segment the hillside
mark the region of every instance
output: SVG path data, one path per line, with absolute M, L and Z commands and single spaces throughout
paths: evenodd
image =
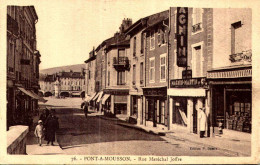
M 82 68 L 85 68 L 85 64 L 77 64 L 75 65 L 70 65 L 57 67 L 45 69 L 40 70 L 40 74 L 52 74 L 54 73 L 63 71 L 68 72 L 71 70 L 75 72 L 79 72 L 82 71 Z

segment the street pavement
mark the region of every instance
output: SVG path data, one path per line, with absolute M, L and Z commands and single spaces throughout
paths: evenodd
M 168 136 L 161 136 L 152 134 L 142 131 L 122 126 L 123 121 L 117 120 L 106 120 L 102 118 L 96 113 L 90 113 L 86 119 L 82 109 L 79 108 L 82 101 L 80 98 L 69 98 L 63 99 L 47 98 L 48 102 L 44 104 L 40 105 L 40 107 L 49 107 L 55 109 L 56 115 L 59 119 L 60 127 L 56 135 L 57 139 L 56 147 L 51 149 L 52 146 L 37 146 L 35 139 L 30 140 L 31 135 L 27 141 L 29 141 L 27 148 L 33 143 L 30 150 L 33 150 L 34 154 L 47 154 L 90 155 L 141 155 L 146 156 L 150 155 L 165 156 L 234 156 L 227 152 L 212 148 L 208 148 L 202 145 L 181 139 L 171 138 Z
M 160 136 L 151 134 L 137 130 L 120 126 L 117 124 L 121 121 L 109 120 L 105 120 L 94 115 L 89 114 L 87 118 L 84 115 L 83 111 L 79 109 L 68 109 L 60 108 L 56 110 L 56 114 L 59 118 L 60 125 L 60 129 L 57 133 L 58 142 L 65 154 L 74 155 L 147 155 L 170 156 L 230 156 L 229 154 L 218 151 L 205 149 L 201 150 L 202 146 L 181 140 L 175 140 L 164 136 Z

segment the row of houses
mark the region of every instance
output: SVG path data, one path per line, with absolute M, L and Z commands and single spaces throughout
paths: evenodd
M 67 72 L 63 70 L 57 73 L 41 75 L 39 81 L 40 88 L 39 93 L 40 96 L 49 97 L 49 96 L 62 97 L 85 97 L 85 73 L 83 69 L 83 67 L 81 72 L 71 70 Z
M 89 58 L 85 61 L 86 65 L 86 101 L 98 111 L 103 112 L 107 115 L 125 117 L 129 121 L 138 124 L 165 130 L 183 129 L 192 133 L 199 133 L 199 122 L 198 118 L 199 108 L 205 107 L 208 119 L 207 136 L 213 136 L 219 133 L 219 127 L 224 127 L 224 133 L 235 131 L 242 133 L 251 133 L 252 111 L 252 61 L 251 40 L 252 30 L 251 26 L 252 20 L 252 14 L 250 9 L 184 8 L 171 7 L 170 9 L 140 19 L 134 23 L 129 19 L 124 19 L 120 27 L 120 31 L 115 33 L 114 36 L 105 40 L 89 53 Z
M 30 124 L 32 115 L 34 110 L 38 108 L 38 101 L 46 102 L 44 99 L 38 96 L 39 84 L 38 86 L 39 74 L 39 65 L 41 62 L 40 57 L 41 57 L 40 53 L 37 49 L 36 27 L 35 26 L 38 20 L 38 17 L 34 7 L 32 6 L 8 6 L 7 9 L 7 72 L 7 89 L 6 94 L 7 98 L 7 131 L 10 126 L 22 124 Z

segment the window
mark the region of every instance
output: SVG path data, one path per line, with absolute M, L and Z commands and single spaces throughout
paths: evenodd
M 164 30 L 162 30 L 162 36 L 161 43 L 164 44 L 166 43 L 166 34 Z
M 144 52 L 144 43 L 145 37 L 144 33 L 141 33 L 141 48 L 140 53 L 143 54 Z
M 136 85 L 136 65 L 133 65 L 133 80 L 132 84 L 135 85 Z
M 150 68 L 149 69 L 149 82 L 154 82 L 155 80 L 155 58 L 153 57 L 149 59 Z
M 143 85 L 144 81 L 143 83 L 143 62 L 141 62 L 140 65 L 140 85 Z
M 117 85 L 125 85 L 125 71 L 118 71 L 118 77 L 117 75 L 118 78 Z
M 203 77 L 203 66 L 204 60 L 203 56 L 202 51 L 203 42 L 200 42 L 202 43 L 192 45 L 192 63 L 191 61 L 192 65 L 192 77 Z
M 202 31 L 202 19 L 203 9 L 199 8 L 193 8 L 192 21 L 192 32 L 194 33 Z
M 150 50 L 155 48 L 155 38 L 154 31 L 151 31 L 150 34 Z
M 241 43 L 245 42 L 243 40 L 243 32 L 241 26 L 242 28 L 242 25 L 241 21 L 237 21 L 239 22 L 236 22 L 232 24 L 231 25 L 231 54 L 241 53 L 243 48 L 243 44 Z
M 136 54 L 136 37 L 134 37 L 133 52 L 133 55 L 135 58 Z
M 108 87 L 110 84 L 110 71 L 108 71 Z
M 166 54 L 162 54 L 160 57 L 160 81 L 166 81 Z
M 161 45 L 161 31 L 159 27 L 157 33 L 158 39 L 157 37 L 158 41 L 158 45 Z

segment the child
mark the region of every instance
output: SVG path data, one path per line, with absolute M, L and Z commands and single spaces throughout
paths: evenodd
M 34 133 L 35 135 L 38 139 L 39 146 L 43 145 L 42 144 L 43 132 L 43 124 L 41 119 L 40 121 L 39 119 L 38 124 L 35 129 Z

